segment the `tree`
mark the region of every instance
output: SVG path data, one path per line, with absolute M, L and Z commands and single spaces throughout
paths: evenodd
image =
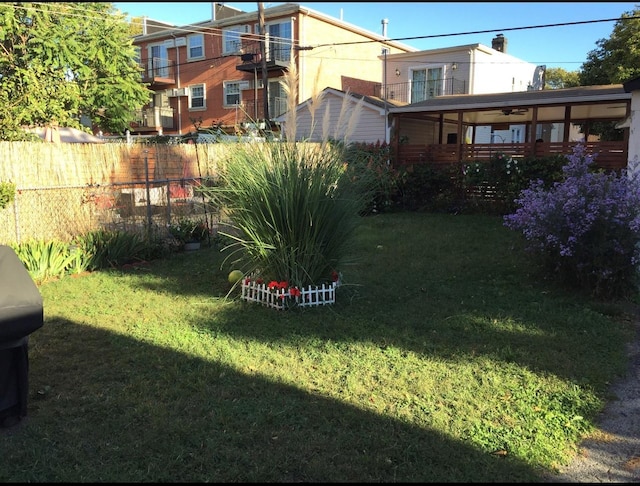
M 133 112 L 149 102 L 150 92 L 141 81 L 136 55 L 129 32 L 129 26 L 123 15 L 116 11 L 111 3 L 90 2 L 34 3 L 0 3 L 0 140 L 17 140 L 26 138 L 22 126 L 46 126 L 52 124 L 82 128 L 81 117 L 87 117 L 104 132 L 123 132 L 133 117 Z
M 640 51 L 637 47 L 640 36 L 640 18 L 632 18 L 640 16 L 640 7 L 632 11 L 623 13 L 620 18 L 615 24 L 611 36 L 607 39 L 601 39 L 596 42 L 597 48 L 589 52 L 580 72 L 580 85 L 616 84 L 625 82 L 640 75 Z
M 547 68 L 545 74 L 545 89 L 558 89 L 581 86 L 579 78 L 580 74 L 579 71 L 568 71 L 562 68 Z

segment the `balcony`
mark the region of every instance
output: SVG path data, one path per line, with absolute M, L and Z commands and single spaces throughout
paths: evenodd
M 131 123 L 131 127 L 138 132 L 160 132 L 161 130 L 174 128 L 174 111 L 172 108 L 160 107 L 155 107 L 136 111 L 134 121 Z
M 168 59 L 154 57 L 149 59 L 139 65 L 142 75 L 142 82 L 149 83 L 153 86 L 159 86 L 172 85 L 176 83 L 175 70 L 175 62 Z
M 266 68 L 268 72 L 273 71 L 280 71 L 288 68 L 291 60 L 291 43 L 281 43 L 273 42 L 269 44 L 269 48 L 267 53 Z M 245 48 L 246 53 L 240 56 L 242 63 L 236 66 L 236 70 L 246 72 L 262 72 L 261 54 L 255 50 L 257 46 L 253 45 L 249 48 Z M 256 51 L 251 53 L 250 49 Z
M 466 81 L 453 78 L 446 78 L 424 82 L 410 82 L 390 84 L 386 84 L 386 96 L 385 93 L 385 86 L 379 84 L 375 88 L 374 95 L 381 98 L 407 103 L 414 103 L 444 95 L 452 95 L 467 94 L 467 88 Z

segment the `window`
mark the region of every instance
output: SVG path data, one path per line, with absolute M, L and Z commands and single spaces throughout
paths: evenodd
M 154 78 L 158 77 L 167 78 L 169 77 L 169 62 L 167 48 L 164 44 L 158 44 L 156 45 L 150 45 L 149 47 L 148 72 L 150 76 Z
M 436 68 L 418 69 L 412 70 L 411 79 L 411 103 L 419 102 L 439 96 L 443 95 L 443 85 L 444 81 L 442 73 L 444 68 L 438 67 Z
M 241 100 L 240 82 L 224 82 L 224 106 L 234 106 L 240 104 Z
M 188 49 L 187 51 L 189 60 L 193 59 L 202 58 L 204 57 L 204 38 L 203 34 L 195 34 L 187 37 L 188 41 Z
M 225 29 L 223 32 L 223 54 L 230 54 L 235 53 L 241 50 L 242 45 L 241 40 L 241 36 L 244 31 L 245 30 L 243 26 L 236 26 L 229 29 Z
M 275 118 L 285 113 L 288 107 L 288 98 L 287 93 L 282 83 L 277 80 L 269 81 L 268 89 L 270 118 Z
M 289 61 L 291 56 L 292 32 L 291 21 L 281 23 L 266 25 L 266 30 L 269 41 L 267 47 L 267 60 L 285 61 Z
M 202 83 L 198 85 L 193 85 L 189 87 L 189 108 L 198 109 L 206 107 L 205 102 L 205 87 Z

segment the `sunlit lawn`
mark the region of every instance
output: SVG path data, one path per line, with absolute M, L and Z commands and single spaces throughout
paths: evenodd
M 471 215 L 386 214 L 365 218 L 357 234 L 355 262 L 341 269 L 344 279 L 334 306 L 302 310 L 280 311 L 224 297 L 230 288 L 220 252 L 210 248 L 132 269 L 95 273 L 41 285 L 46 324 L 30 336 L 30 413 L 23 423 L 0 434 L 0 481 L 191 481 L 195 482 L 392 481 L 458 482 L 537 481 L 540 473 L 567 461 L 606 399 L 606 385 L 625 369 L 624 342 L 631 337 L 631 326 L 617 305 L 594 302 L 542 280 L 532 259 L 522 252 L 519 236 L 503 227 L 500 218 Z

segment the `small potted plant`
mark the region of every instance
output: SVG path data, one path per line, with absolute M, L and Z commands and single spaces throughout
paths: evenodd
M 200 248 L 201 242 L 205 241 L 209 235 L 209 231 L 206 223 L 202 220 L 197 219 L 181 218 L 175 223 L 169 225 L 169 233 L 182 245 L 185 250 L 195 250 Z

